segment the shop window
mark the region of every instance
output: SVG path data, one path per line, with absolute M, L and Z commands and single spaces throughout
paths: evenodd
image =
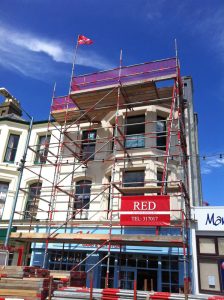
M 215 239 L 213 238 L 199 238 L 199 253 L 202 254 L 216 254 Z
M 9 186 L 9 183 L 4 182 L 0 182 L 0 220 L 2 217 L 4 208 L 7 195 Z
M 199 263 L 200 281 L 200 287 L 202 291 L 220 291 L 220 287 L 219 272 L 218 265 L 216 261 L 213 262 L 209 260 L 206 260 L 202 261 L 202 259 Z
M 165 256 L 164 256 L 162 258 L 162 269 L 169 269 L 170 268 L 170 264 L 169 257 Z
M 106 284 L 106 278 L 107 266 L 103 265 L 105 266 L 101 266 L 101 288 L 105 288 Z M 110 266 L 109 271 L 108 286 L 109 288 L 113 288 L 114 286 L 114 267 L 112 266 Z
M 92 130 L 90 131 L 84 131 L 82 135 L 82 145 L 81 156 L 83 160 L 93 160 L 94 158 L 95 149 L 96 141 L 96 130 Z
M 158 257 L 156 256 L 150 256 L 148 260 L 149 269 L 150 268 L 156 268 L 157 270 L 158 266 Z
M 35 163 L 38 164 L 45 164 L 47 160 L 48 151 L 49 149 L 50 135 L 42 135 L 44 136 L 39 136 L 38 139 L 36 152 Z
M 9 138 L 5 155 L 4 162 L 6 162 L 13 163 L 15 160 L 17 149 L 19 141 L 20 135 L 10 134 Z
M 143 115 L 139 116 L 135 116 L 127 117 L 126 122 L 126 134 L 125 147 L 128 148 L 141 148 L 145 147 L 145 116 Z
M 75 199 L 74 204 L 74 210 L 83 209 L 81 208 L 88 209 L 89 209 L 89 205 L 91 190 L 91 186 L 92 182 L 88 180 L 81 180 L 76 183 Z
M 224 238 L 218 238 L 218 247 L 219 255 L 224 255 Z
M 173 256 L 162 256 L 162 291 L 165 292 L 179 292 L 179 273 L 178 271 L 179 269 L 178 262 L 179 264 L 178 259 Z
M 50 270 L 60 270 L 69 271 L 73 268 L 79 263 L 86 257 L 86 254 L 82 252 L 67 251 L 57 250 L 50 250 L 48 254 L 48 260 L 49 266 L 48 266 Z M 80 267 L 76 270 L 81 271 L 85 271 L 85 263 L 84 263 L 80 265 Z
M 137 261 L 137 267 L 140 268 L 147 268 L 147 261 L 148 263 L 147 259 L 142 258 L 144 259 L 139 258 Z
M 39 199 L 41 192 L 42 183 L 40 182 L 35 182 L 29 186 L 28 192 L 24 218 L 26 219 L 35 218 L 37 214 L 39 202 Z
M 138 170 L 140 171 L 135 170 L 137 171 L 125 171 L 123 174 L 123 183 L 124 187 L 143 187 L 144 185 L 144 170 Z
M 163 117 L 157 116 L 156 130 L 157 134 L 157 149 L 166 151 L 166 137 L 167 133 L 166 124 L 167 119 Z
M 168 271 L 163 271 L 162 274 L 162 281 L 165 283 L 169 283 L 170 281 L 170 272 Z

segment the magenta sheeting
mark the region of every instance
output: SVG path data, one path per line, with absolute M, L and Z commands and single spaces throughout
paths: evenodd
M 51 107 L 51 111 L 63 110 L 68 109 L 75 108 L 76 106 L 72 100 L 69 96 L 66 96 L 62 97 L 58 97 L 53 99 L 53 103 Z
M 155 79 L 158 77 L 176 75 L 176 58 L 172 58 L 159 61 L 144 63 L 144 64 L 122 67 L 121 70 L 118 68 L 111 70 L 74 77 L 73 76 L 72 85 L 72 91 L 84 90 L 113 85 L 118 83 L 120 77 L 120 82 L 123 84 L 140 80 L 146 80 Z M 118 75 L 120 71 L 120 76 Z

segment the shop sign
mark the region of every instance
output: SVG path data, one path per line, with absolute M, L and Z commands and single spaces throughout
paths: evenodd
M 170 207 L 170 196 L 123 196 L 121 199 L 121 203 L 120 224 L 122 226 L 163 226 L 170 225 L 170 213 L 169 215 Z
M 206 230 L 215 231 L 224 231 L 224 208 L 223 206 L 221 207 L 204 207 L 200 208 L 198 207 L 194 208 L 195 214 L 195 218 L 198 223 L 197 229 L 201 231 L 208 231 Z

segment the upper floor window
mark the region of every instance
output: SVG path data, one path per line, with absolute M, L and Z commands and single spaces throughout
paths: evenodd
M 28 192 L 24 218 L 26 219 L 35 218 L 37 214 L 39 202 L 39 199 L 41 192 L 42 183 L 40 182 L 35 182 L 29 186 Z
M 13 163 L 15 160 L 17 149 L 19 141 L 20 136 L 15 134 L 10 134 L 9 138 L 5 155 L 4 162 L 8 162 Z
M 145 116 L 143 115 L 139 115 L 141 116 L 133 116 L 127 117 L 126 122 L 126 136 L 125 147 L 128 148 L 143 148 L 145 145 Z
M 81 156 L 83 160 L 93 160 L 94 158 L 95 149 L 96 141 L 96 130 L 91 130 L 89 131 L 84 131 L 82 135 L 82 149 Z
M 157 116 L 156 130 L 157 134 L 157 149 L 164 150 L 165 152 L 166 148 L 166 137 L 167 133 L 166 124 L 167 119 L 163 117 Z
M 125 171 L 123 174 L 123 183 L 124 187 L 143 187 L 144 185 L 144 178 L 145 174 L 144 170 L 138 170 L 134 171 Z
M 8 191 L 9 183 L 4 182 L 0 182 L 0 220 L 2 217 L 4 208 L 7 195 Z
M 157 186 L 162 186 L 163 175 L 163 171 L 161 170 L 157 170 Z
M 42 164 L 46 163 L 48 152 L 50 139 L 50 135 L 42 135 L 44 136 L 39 136 L 38 139 L 36 152 L 35 163 L 38 164 Z
M 81 180 L 76 183 L 75 197 L 74 206 L 74 210 L 85 208 L 83 209 L 89 209 L 89 203 L 90 199 L 91 189 L 92 182 L 89 180 Z
M 13 163 L 15 161 L 17 148 L 19 143 L 19 135 L 15 134 L 10 134 L 6 151 L 5 156 L 5 157 L 4 161 L 7 162 Z

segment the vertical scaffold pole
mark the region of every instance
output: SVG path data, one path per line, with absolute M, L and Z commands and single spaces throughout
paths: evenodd
M 122 63 L 122 48 L 120 51 L 120 66 L 118 76 L 118 87 L 117 100 L 117 104 L 115 117 L 115 121 L 114 140 L 114 151 L 113 155 L 114 159 L 113 164 L 112 173 L 110 185 L 111 185 L 110 192 L 111 190 L 110 199 L 110 205 L 109 210 L 110 214 L 109 233 L 108 253 L 107 264 L 106 278 L 105 287 L 108 288 L 109 286 L 109 270 L 110 264 L 111 244 L 112 226 L 112 222 L 113 200 L 114 190 L 115 188 L 113 184 L 115 180 L 116 164 L 116 157 L 118 132 L 118 124 L 119 120 L 118 119 L 119 115 L 120 99 L 120 95 L 121 91 L 120 82 Z

